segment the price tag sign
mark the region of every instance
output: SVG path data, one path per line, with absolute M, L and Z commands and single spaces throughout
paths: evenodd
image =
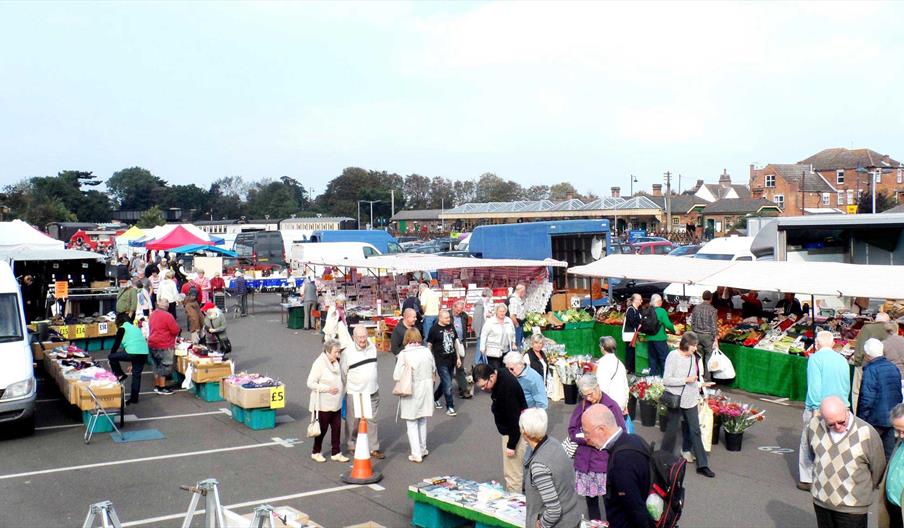
M 273 409 L 285 408 L 285 388 L 284 384 L 279 386 L 270 388 L 270 408 Z
M 63 299 L 68 297 L 68 288 L 69 286 L 68 281 L 55 281 L 54 294 L 55 299 Z
M 104 322 L 100 323 L 98 323 L 98 333 L 102 335 L 104 335 L 108 333 L 108 323 Z
M 68 340 L 69 338 L 69 326 L 67 325 L 65 326 L 57 327 L 56 329 L 61 336 Z
M 85 339 L 87 331 L 87 325 L 82 324 L 74 326 L 74 339 Z

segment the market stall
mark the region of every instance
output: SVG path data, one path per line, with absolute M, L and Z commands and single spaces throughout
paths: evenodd
M 472 523 L 479 527 L 517 528 L 525 526 L 526 506 L 524 494 L 505 492 L 499 483 L 480 483 L 455 476 L 442 476 L 424 480 L 408 488 L 408 497 L 414 502 L 412 518 L 412 525 L 421 528 L 439 528 L 449 526 L 460 526 Z
M 701 285 L 715 290 L 724 287 L 827 296 L 894 298 L 904 297 L 904 282 L 888 280 L 899 273 L 899 267 L 799 262 L 739 262 L 707 261 L 660 256 L 615 255 L 585 266 L 571 268 L 568 272 L 591 276 L 631 278 Z M 859 329 L 868 319 L 850 313 L 828 318 L 811 312 L 799 320 L 780 317 L 773 321 L 762 318 L 742 319 L 735 310 L 720 311 L 720 349 L 732 362 L 737 375 L 730 386 L 751 392 L 803 400 L 806 395 L 806 369 L 808 344 L 817 329 L 831 330 L 836 336 L 835 348 L 846 355 L 850 352 Z M 624 361 L 625 346 L 621 339 L 621 314 L 616 309 L 599 315 L 593 328 L 566 330 L 543 330 L 544 335 L 565 345 L 569 355 L 598 354 L 597 343 L 600 336 L 611 335 L 618 344 L 617 355 Z M 683 324 L 691 306 L 671 307 L 669 316 L 674 323 Z M 641 339 L 637 344 L 637 369 L 641 370 L 647 366 L 646 343 Z

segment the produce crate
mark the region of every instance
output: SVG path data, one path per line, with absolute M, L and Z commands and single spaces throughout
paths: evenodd
M 99 415 L 95 423 L 93 433 L 108 433 L 114 431 L 114 426 L 109 416 Z M 83 423 L 87 428 L 91 420 L 92 413 L 88 411 L 83 411 L 82 415 L 83 419 Z
M 201 400 L 208 402 L 216 402 L 223 401 L 220 392 L 220 381 L 215 382 L 195 383 L 195 393 Z
M 269 409 L 246 409 L 243 413 L 243 422 L 245 426 L 253 430 L 262 430 L 275 428 L 276 411 Z
M 230 409 L 233 420 L 239 423 L 244 423 L 244 419 L 245 411 L 244 409 L 234 404 L 230 404 Z

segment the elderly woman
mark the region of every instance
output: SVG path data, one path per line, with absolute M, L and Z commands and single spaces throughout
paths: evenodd
M 342 348 L 338 341 L 331 339 L 327 339 L 324 345 L 324 352 L 313 362 L 307 381 L 307 386 L 311 390 L 310 409 L 318 415 L 321 434 L 315 438 L 311 458 L 317 462 L 327 462 L 321 452 L 324 438 L 329 428 L 331 437 L 331 461 L 346 462 L 350 460 L 341 453 L 340 435 L 341 407 L 344 396 L 344 389 L 339 360 Z
M 170 270 L 167 270 L 160 281 L 158 290 L 156 291 L 157 297 L 157 305 L 161 304 L 161 301 L 167 303 L 168 307 L 167 309 L 171 315 L 176 316 L 176 304 L 179 300 L 179 293 L 178 288 L 174 279 L 174 272 Z
M 429 349 L 422 345 L 422 337 L 417 328 L 412 327 L 406 331 L 403 342 L 404 347 L 398 356 L 393 375 L 395 381 L 401 380 L 407 366 L 412 377 L 412 386 L 411 396 L 400 396 L 399 413 L 401 418 L 406 421 L 407 434 L 411 452 L 408 458 L 410 462 L 421 463 L 423 458 L 429 454 L 426 445 L 427 432 L 426 428 L 427 418 L 433 416 L 433 379 L 437 371 L 433 355 Z
M 492 303 L 491 305 L 492 291 L 490 288 L 484 288 L 481 294 L 481 298 L 474 305 L 474 314 L 472 326 L 477 337 L 476 346 L 476 351 L 474 364 L 487 363 L 487 357 L 482 353 L 481 344 L 481 333 L 484 325 L 488 317 L 492 315 Z
M 604 405 L 613 413 L 617 425 L 624 430 L 625 424 L 622 411 L 614 400 L 601 391 L 597 378 L 592 374 L 588 373 L 581 376 L 578 380 L 578 387 L 583 398 L 578 404 L 572 414 L 569 424 L 569 438 L 578 446 L 575 452 L 574 459 L 575 481 L 577 494 L 585 497 L 589 516 L 591 520 L 601 520 L 601 513 L 598 499 L 606 494 L 606 476 L 609 454 L 607 450 L 599 450 L 587 444 L 582 432 L 582 417 L 585 411 L 593 405 L 598 403 Z
M 667 357 L 664 370 L 663 383 L 666 391 L 680 397 L 679 406 L 668 410 L 668 425 L 662 441 L 662 450 L 668 452 L 673 451 L 676 441 L 679 422 L 682 427 L 682 455 L 689 461 L 696 461 L 697 473 L 713 479 L 715 475 L 708 466 L 708 458 L 703 446 L 697 406 L 702 387 L 712 383 L 703 383 L 703 369 L 702 360 L 697 353 L 698 338 L 694 332 L 686 332 L 682 336 L 678 349 L 671 352 Z
M 345 311 L 346 298 L 342 293 L 335 297 L 333 305 L 329 307 L 323 330 L 325 339 L 333 339 L 339 341 L 340 345 L 343 350 L 353 345 L 347 325 Z
M 597 378 L 602 391 L 614 400 L 619 406 L 623 414 L 628 414 L 627 405 L 629 394 L 629 388 L 626 369 L 615 353 L 617 344 L 614 338 L 610 336 L 602 336 L 599 341 L 599 347 L 602 355 L 597 364 Z
M 540 334 L 534 334 L 531 338 L 531 342 L 530 347 L 525 354 L 525 358 L 529 362 L 529 366 L 539 374 L 546 384 L 548 377 L 548 365 L 544 350 L 544 337 Z
M 500 303 L 494 306 L 494 317 L 486 320 L 481 331 L 480 346 L 479 350 L 487 359 L 488 363 L 496 369 L 503 368 L 502 358 L 507 353 L 516 349 L 515 338 L 515 328 L 510 318 L 506 316 L 507 308 L 504 304 Z
M 526 500 L 526 526 L 530 528 L 537 527 L 547 528 L 552 527 L 577 527 L 582 520 L 574 490 L 575 478 L 567 456 L 561 447 L 561 443 L 554 438 L 547 436 L 548 417 L 544 409 L 531 408 L 524 411 L 519 418 L 519 428 L 522 436 L 533 451 L 526 463 L 523 478 L 523 488 Z

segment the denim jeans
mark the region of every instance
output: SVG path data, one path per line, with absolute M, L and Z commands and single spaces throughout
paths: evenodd
M 437 319 L 437 316 L 424 316 L 423 325 L 423 341 L 425 345 L 431 329 L 433 327 Z
M 515 328 L 515 339 L 518 350 L 522 350 L 523 336 L 523 326 L 519 323 Z
M 650 372 L 650 376 L 656 376 L 663 377 L 665 361 L 669 353 L 667 341 L 648 341 L 648 356 Z
M 132 363 L 130 401 L 137 402 L 139 398 L 142 371 L 147 360 L 147 355 L 143 354 L 128 354 L 123 348 L 115 353 L 111 353 L 108 357 L 111 369 L 115 375 L 120 376 L 125 375 L 120 362 L 128 362 Z
M 434 393 L 434 401 L 439 401 L 440 395 L 444 395 L 447 409 L 453 409 L 454 407 L 452 388 L 452 382 L 453 378 L 452 371 L 454 369 L 454 365 L 449 365 L 443 362 L 437 362 L 436 368 L 440 378 L 440 383 Z

